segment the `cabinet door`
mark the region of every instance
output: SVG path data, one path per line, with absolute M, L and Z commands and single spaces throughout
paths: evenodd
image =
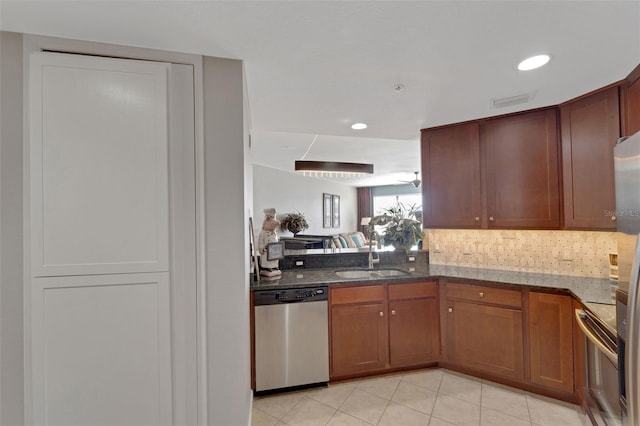
M 619 109 L 618 88 L 614 87 L 561 107 L 563 185 L 564 183 L 564 211 L 565 227 L 572 229 L 594 229 L 615 230 L 615 197 L 613 163 L 613 148 L 620 135 L 619 124 Z
M 423 184 L 423 215 L 425 227 L 480 227 L 481 204 L 479 137 L 479 128 L 477 122 L 476 123 L 423 132 L 421 141 Z
M 336 305 L 331 308 L 331 377 L 341 376 L 386 368 L 388 358 L 388 329 L 386 313 L 387 309 L 387 303 L 372 303 L 368 304 L 346 305 Z
M 489 228 L 559 228 L 560 223 L 557 120 L 555 109 L 551 109 L 491 120 L 485 123 L 484 135 L 486 155 L 486 191 L 488 224 Z
M 518 310 L 457 301 L 448 301 L 445 312 L 447 323 L 446 327 L 447 333 L 447 359 L 451 363 L 493 374 L 518 380 L 524 380 L 523 351 L 523 331 L 522 312 Z
M 532 383 L 567 392 L 573 392 L 574 385 L 573 364 L 572 311 L 572 302 L 569 296 L 530 292 L 529 297 L 529 325 L 528 323 L 530 346 L 529 352 L 530 358 L 530 374 Z
M 630 73 L 622 87 L 622 101 L 623 115 L 622 126 L 624 135 L 629 136 L 639 131 L 640 131 L 640 65 Z
M 389 307 L 390 362 L 392 367 L 427 363 L 438 361 L 439 345 L 438 305 L 436 298 L 425 298 L 421 299 L 390 302 Z

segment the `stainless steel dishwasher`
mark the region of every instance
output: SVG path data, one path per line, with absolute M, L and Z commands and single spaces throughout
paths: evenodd
M 329 379 L 328 322 L 328 293 L 326 285 L 312 288 L 254 291 L 255 324 L 255 348 L 256 392 L 316 384 L 325 384 Z

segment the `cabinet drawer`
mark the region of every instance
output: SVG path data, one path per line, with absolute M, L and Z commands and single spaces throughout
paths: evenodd
M 330 292 L 331 298 L 331 305 L 344 304 L 361 303 L 366 302 L 381 301 L 385 301 L 385 290 L 384 285 L 376 285 L 368 286 L 363 286 L 346 287 L 336 288 L 331 288 Z
M 437 287 L 435 282 L 429 282 L 405 283 L 399 284 L 389 284 L 389 299 L 392 300 L 405 299 L 431 297 L 436 297 L 437 293 Z
M 521 291 L 488 286 L 454 283 L 448 282 L 446 285 L 447 297 L 452 298 L 483 303 L 494 304 L 520 308 L 522 305 L 522 295 Z

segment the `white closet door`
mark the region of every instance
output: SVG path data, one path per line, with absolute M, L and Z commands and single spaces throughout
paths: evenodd
M 193 131 L 182 117 L 172 129 L 172 164 L 168 163 L 168 79 L 170 64 L 51 53 L 37 53 L 30 55 L 28 200 L 29 278 L 27 282 L 27 360 L 30 396 L 28 417 L 33 425 L 172 425 L 175 406 L 179 424 L 190 416 L 191 403 L 185 399 L 193 387 L 195 370 L 184 364 L 195 357 L 195 318 L 188 309 L 195 305 L 194 226 L 186 217 L 193 216 L 193 159 L 183 158 L 193 151 Z M 169 170 L 173 170 L 172 186 L 177 206 L 169 207 Z M 183 252 L 170 257 L 169 234 Z M 176 94 L 170 108 L 193 100 L 187 96 L 182 101 Z M 185 347 L 172 349 L 172 338 Z M 185 147 L 183 151 L 175 145 L 177 137 Z
M 31 271 L 33 277 L 159 271 L 168 271 L 167 95 L 167 64 L 77 55 L 37 53 L 30 56 L 30 192 Z

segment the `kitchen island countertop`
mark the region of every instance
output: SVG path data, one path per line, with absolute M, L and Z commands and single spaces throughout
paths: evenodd
M 352 279 L 339 277 L 336 273 L 337 269 L 332 268 L 322 269 L 301 269 L 283 270 L 281 278 L 274 280 L 267 280 L 262 277 L 259 284 L 255 281 L 251 280 L 251 290 L 256 291 L 292 288 L 301 288 L 321 285 L 368 284 L 379 282 L 409 282 L 417 280 L 444 278 L 454 278 L 462 280 L 485 281 L 489 283 L 496 283 L 525 286 L 533 288 L 542 288 L 569 291 L 584 303 L 589 302 L 604 304 L 612 304 L 612 282 L 608 279 L 514 271 L 439 265 L 417 263 L 401 265 L 377 266 L 373 269 L 401 269 L 410 273 L 402 276 L 362 278 Z M 367 269 L 365 268 L 350 268 L 354 269 Z

